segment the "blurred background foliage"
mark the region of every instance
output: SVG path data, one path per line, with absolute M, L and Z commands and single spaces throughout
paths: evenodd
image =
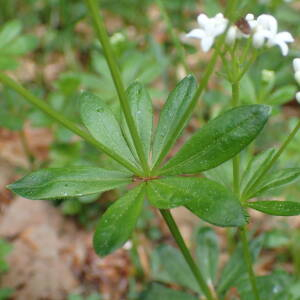
M 83 0 L 12 0 L 1 2 L 0 17 L 0 70 L 9 72 L 34 93 L 81 126 L 78 113 L 78 96 L 81 90 L 88 90 L 98 95 L 108 103 L 118 117 L 119 107 L 116 93 L 100 44 L 96 41 Z M 155 0 L 102 0 L 101 5 L 126 87 L 135 80 L 139 80 L 148 87 L 157 114 L 168 92 L 185 73 Z M 249 157 L 268 148 L 280 145 L 300 114 L 299 108 L 294 98 L 297 87 L 294 81 L 291 63 L 293 58 L 300 57 L 299 42 L 300 31 L 299 20 L 300 6 L 298 1 L 267 0 L 261 1 L 239 0 L 239 10 L 242 16 L 250 12 L 255 14 L 272 13 L 278 20 L 281 28 L 288 30 L 296 37 L 296 42 L 287 59 L 282 59 L 277 48 L 270 49 L 261 55 L 243 79 L 241 85 L 241 100 L 242 104 L 267 103 L 273 106 L 273 117 L 257 140 L 242 156 L 245 165 Z M 38 167 L 60 167 L 68 165 L 88 165 L 120 168 L 114 163 L 68 131 L 28 104 L 16 93 L 2 86 L 0 93 L 0 129 L 18 133 L 28 161 L 27 167 L 16 166 L 16 177 Z M 140 242 L 139 233 L 148 239 L 147 245 L 151 244 L 150 275 L 144 272 L 135 246 L 128 252 L 136 269 L 132 275 L 126 299 L 196 299 L 194 294 L 199 291 L 179 252 L 170 245 L 160 246 L 162 239 L 166 238 L 158 223 L 153 221 L 156 212 L 145 209 L 132 244 Z M 272 274 L 259 277 L 259 287 L 265 290 L 267 299 L 294 300 L 300 299 L 300 259 L 300 230 L 281 220 L 273 229 L 261 230 L 253 224 L 253 256 L 273 251 L 277 259 Z M 222 249 L 215 229 L 201 226 L 195 229 L 190 241 L 195 253 L 199 253 L 199 262 L 207 277 L 213 281 L 219 280 L 219 292 L 225 296 L 235 284 L 242 299 L 252 299 L 238 244 L 221 274 L 219 270 Z M 211 16 L 223 10 L 226 1 L 208 0 L 163 0 L 175 31 L 181 39 L 185 49 L 187 63 L 199 79 L 209 57 L 201 53 L 197 45 L 185 39 L 184 34 L 194 27 L 196 16 L 202 11 Z M 104 194 L 65 200 L 57 199 L 51 202 L 66 216 L 72 216 L 83 228 L 92 229 L 102 211 L 124 191 L 118 190 Z M 220 68 L 196 109 L 194 117 L 184 137 L 226 108 L 231 96 L 229 87 Z M 27 132 L 28 124 L 32 128 L 46 128 L 52 137 L 45 160 L 36 157 L 30 146 L 31 142 Z M 300 139 L 298 135 L 278 162 L 278 166 L 291 167 L 300 165 L 299 147 Z M 300 182 L 277 191 L 272 197 L 284 197 L 289 200 L 300 201 Z M 8 267 L 4 260 L 11 248 L 7 242 L 0 240 L 0 276 Z M 225 175 L 230 182 L 230 166 L 225 164 L 206 175 L 217 179 Z M 101 295 L 92 293 L 71 293 L 69 300 L 85 299 L 90 300 L 104 299 Z M 235 230 L 228 230 L 227 235 L 233 246 L 237 244 Z M 0 299 L 6 299 L 13 292 L 9 289 L 0 289 Z M 292 267 L 292 272 L 282 270 L 288 262 Z M 203 266 L 203 255 L 207 263 Z M 232 299 L 239 299 L 233 294 Z

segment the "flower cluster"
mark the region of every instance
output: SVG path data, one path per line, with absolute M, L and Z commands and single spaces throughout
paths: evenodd
M 253 41 L 253 46 L 256 48 L 260 48 L 264 46 L 270 47 L 275 46 L 279 46 L 281 50 L 282 55 L 286 56 L 288 53 L 288 44 L 294 41 L 292 36 L 288 31 L 278 32 L 278 22 L 272 15 L 264 14 L 260 15 L 256 20 L 253 14 L 248 14 L 244 20 L 250 28 L 249 32 L 242 32 L 237 25 L 232 25 L 228 28 L 226 36 L 226 42 L 231 45 L 236 39 L 243 38 L 248 38 L 252 37 Z M 209 18 L 204 14 L 200 14 L 197 19 L 199 26 L 199 28 L 193 30 L 186 35 L 188 37 L 200 39 L 202 48 L 204 52 L 209 51 L 213 45 L 216 37 L 224 33 L 230 21 L 224 17 L 223 14 L 219 13 L 214 18 Z
M 294 73 L 295 79 L 298 83 L 300 86 L 300 58 L 297 58 L 293 60 L 293 64 L 295 75 Z M 296 98 L 299 104 L 300 102 L 300 91 L 296 93 Z

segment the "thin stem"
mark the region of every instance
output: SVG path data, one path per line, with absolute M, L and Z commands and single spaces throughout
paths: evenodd
M 237 155 L 233 158 L 232 162 L 233 170 L 233 183 L 234 191 L 239 198 L 240 192 L 240 159 L 239 155 Z M 238 106 L 239 102 L 239 82 L 235 82 L 233 83 L 232 84 L 232 106 L 234 107 Z
M 175 221 L 172 216 L 170 210 L 165 209 L 161 209 L 160 211 L 167 225 L 180 250 L 191 270 L 199 286 L 207 298 L 209 300 L 214 300 L 214 298 L 211 291 L 198 267 L 194 261 L 189 250 L 188 249 L 178 228 Z
M 34 168 L 34 163 L 35 159 L 34 156 L 31 151 L 29 147 L 27 139 L 23 128 L 19 133 L 20 137 L 20 140 L 25 154 L 27 158 L 30 170 L 33 170 Z
M 134 120 L 132 115 L 129 103 L 123 83 L 120 71 L 117 65 L 115 56 L 112 49 L 107 32 L 105 28 L 104 22 L 99 10 L 99 8 L 96 0 L 86 0 L 86 3 L 93 21 L 95 31 L 98 38 L 103 48 L 103 51 L 109 67 L 119 98 L 122 109 L 130 132 L 141 164 L 146 175 L 149 175 L 149 168 L 148 164 L 141 140 L 139 136 L 137 128 Z
M 181 43 L 178 37 L 178 36 L 174 30 L 172 23 L 165 7 L 162 1 L 161 0 L 157 0 L 157 3 L 159 7 L 165 23 L 166 23 L 167 27 L 168 30 L 172 40 L 177 50 L 178 55 L 185 70 L 186 74 L 190 73 L 190 70 L 185 58 L 185 52 L 184 48 Z
M 247 200 L 248 193 L 253 189 L 258 186 L 265 175 L 272 167 L 279 158 L 288 145 L 296 135 L 300 128 L 300 119 L 297 124 L 285 141 L 278 150 L 274 156 L 269 163 L 270 164 L 267 164 L 261 173 L 251 186 L 245 191 L 244 196 L 245 194 L 244 200 Z
M 84 131 L 79 128 L 76 124 L 64 117 L 64 115 L 57 111 L 53 109 L 45 102 L 32 94 L 22 86 L 12 79 L 6 75 L 0 72 L 0 82 L 11 88 L 21 95 L 29 102 L 36 107 L 42 111 L 50 117 L 58 122 L 68 129 L 84 139 L 86 141 L 94 146 L 98 149 L 105 153 L 112 158 L 137 175 L 141 175 L 141 171 L 134 166 L 129 162 L 107 147 L 95 139 L 90 135 Z
M 247 237 L 247 229 L 246 225 L 240 228 L 240 234 L 242 242 L 243 253 L 245 262 L 247 267 L 249 278 L 252 288 L 253 293 L 256 300 L 260 300 L 260 298 L 257 286 L 256 279 L 252 266 L 253 264 L 248 242 Z

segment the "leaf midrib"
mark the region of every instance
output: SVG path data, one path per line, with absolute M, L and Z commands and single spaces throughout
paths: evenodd
M 163 172 L 161 173 L 166 173 L 166 172 L 178 167 L 182 166 L 182 164 L 186 164 L 200 156 L 205 152 L 211 148 L 215 147 L 222 139 L 225 135 L 225 134 L 220 134 L 218 135 L 217 135 L 214 141 L 203 148 L 201 152 L 197 152 L 197 153 L 191 156 L 183 161 L 168 168 L 163 168 L 162 170 Z M 226 136 L 235 130 L 236 130 L 240 129 L 244 123 L 248 122 L 253 116 L 257 114 L 257 112 L 254 112 L 247 118 L 242 121 L 236 126 L 226 132 Z M 176 156 L 175 154 L 174 159 Z M 221 139 L 220 137 L 221 135 Z

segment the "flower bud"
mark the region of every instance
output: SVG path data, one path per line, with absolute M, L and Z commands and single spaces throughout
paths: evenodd
M 293 64 L 294 70 L 296 72 L 300 71 L 300 58 L 296 58 L 293 60 Z
M 300 92 L 299 90 L 296 94 L 296 99 L 299 104 L 300 104 Z
M 270 82 L 274 80 L 275 76 L 275 72 L 271 70 L 267 70 L 266 69 L 262 70 L 262 80 L 265 82 Z
M 298 72 L 295 72 L 295 79 L 299 85 L 300 83 L 300 71 L 296 71 Z

